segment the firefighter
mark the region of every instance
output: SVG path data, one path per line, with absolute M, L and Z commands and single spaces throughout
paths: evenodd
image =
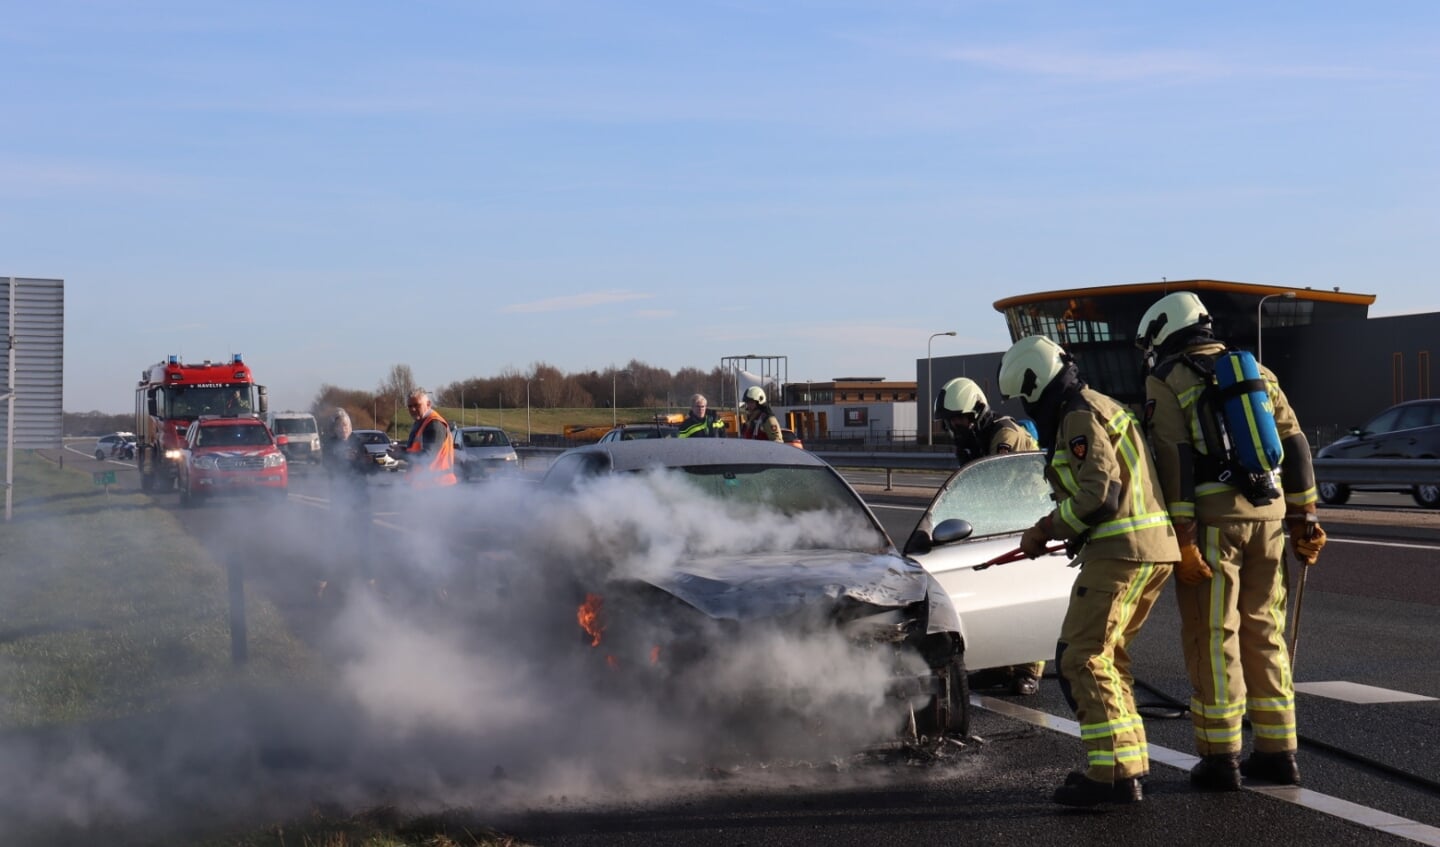
M 1066 539 L 1080 568 L 1063 622 L 1056 654 L 1062 692 L 1076 715 L 1088 761 L 1085 771 L 1071 773 L 1052 797 L 1056 803 L 1084 808 L 1104 803 L 1133 803 L 1143 799 L 1142 777 L 1148 772 L 1148 748 L 1142 719 L 1135 707 L 1127 648 L 1143 624 L 1179 556 L 1174 532 L 1163 506 L 1151 456 L 1133 412 L 1082 382 L 1071 357 L 1049 338 L 1031 335 L 1016 342 L 1001 358 L 998 383 L 1004 397 L 1021 399 L 1027 414 L 1037 423 L 1041 447 L 1047 452 L 1046 476 L 1057 506 L 1023 534 L 1020 547 L 1031 559 L 1043 554 L 1050 539 Z
M 685 419 L 681 422 L 677 433 L 679 437 L 724 437 L 726 424 L 719 419 L 713 410 L 707 410 L 708 402 L 706 397 L 702 394 L 693 394 L 690 410 Z
M 995 415 L 980 387 L 971 379 L 961 377 L 945 382 L 935 399 L 933 413 L 953 439 L 958 463 L 961 468 L 972 460 L 988 455 L 1039 450 L 1035 440 L 1023 426 L 1012 417 Z M 995 680 L 995 684 L 1008 684 L 1011 694 L 1025 696 L 1037 694 L 1044 661 L 1004 668 L 978 670 L 971 678 L 972 687 L 985 687 L 988 680 Z
M 746 416 L 740 428 L 740 436 L 744 438 L 773 441 L 783 443 L 783 435 L 777 418 L 768 404 L 766 394 L 763 389 L 757 386 L 750 386 L 743 394 L 742 406 Z
M 1299 784 L 1300 776 L 1294 753 L 1297 746 L 1293 683 L 1284 636 L 1286 586 L 1283 562 L 1287 526 L 1295 554 L 1304 566 L 1313 564 L 1326 537 L 1315 518 L 1317 496 L 1308 442 L 1274 374 L 1259 367 L 1284 454 L 1279 469 L 1284 498 L 1251 495 L 1225 482 L 1237 479 L 1220 468 L 1218 456 L 1225 448 L 1207 443 L 1203 433 L 1216 431 L 1207 405 L 1198 402 L 1209 379 L 1199 373 L 1227 348 L 1215 337 L 1210 315 L 1193 292 L 1175 292 L 1160 299 L 1143 315 L 1135 338 L 1151 368 L 1146 378 L 1145 416 L 1165 499 L 1181 545 L 1182 560 L 1175 573 L 1185 662 L 1193 690 L 1191 713 L 1199 762 L 1190 772 L 1190 783 L 1203 790 L 1234 791 L 1241 788 L 1241 775 L 1277 784 Z M 1241 764 L 1242 720 L 1248 712 L 1253 730 L 1253 753 Z
M 407 407 L 414 421 L 406 443 L 398 458 L 408 462 L 411 485 L 418 487 L 434 487 L 455 485 L 457 481 L 453 468 L 453 443 L 448 423 L 433 407 L 427 391 L 418 387 L 409 396 Z

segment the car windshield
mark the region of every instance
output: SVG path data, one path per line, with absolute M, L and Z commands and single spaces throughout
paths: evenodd
M 313 418 L 276 418 L 273 429 L 276 434 L 313 434 L 317 432 L 317 425 Z
M 487 431 L 463 431 L 463 445 L 467 448 L 494 447 L 502 447 L 509 446 L 508 440 L 503 431 L 495 430 Z
M 372 431 L 368 432 L 356 432 L 362 442 L 366 444 L 383 444 L 388 445 L 390 440 L 385 434 L 377 431 Z
M 196 437 L 196 446 L 205 447 L 246 446 L 259 446 L 271 444 L 270 438 L 263 426 L 246 424 L 202 426 Z
M 1035 452 L 991 457 L 970 463 L 952 475 L 936 499 L 931 516 L 932 526 L 953 517 L 969 521 L 973 528 L 972 538 L 1017 533 L 1031 526 L 1053 508 L 1050 487 L 1043 475 L 1044 453 Z

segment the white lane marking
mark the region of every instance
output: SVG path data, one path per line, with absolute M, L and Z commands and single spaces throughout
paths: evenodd
M 1396 542 L 1378 541 L 1365 539 L 1339 538 L 1331 536 L 1327 538 L 1327 542 L 1346 544 L 1351 544 L 1408 549 L 1433 550 L 1437 549 L 1435 544 L 1423 544 Z
M 1295 683 L 1294 690 L 1300 692 L 1358 704 L 1369 704 L 1403 702 L 1433 701 L 1438 698 L 1344 681 L 1325 681 L 1317 682 Z
M 1245 789 L 1305 808 L 1331 815 L 1362 826 L 1384 832 L 1413 842 L 1440 847 L 1440 828 L 1367 807 L 1308 789 L 1292 786 L 1250 785 L 1247 780 Z M 972 705 L 1041 727 L 1055 730 L 1076 738 L 1080 735 L 1077 722 L 1002 700 L 972 693 L 970 701 Z M 1152 744 L 1148 746 L 1150 760 L 1189 771 L 1199 760 L 1197 756 Z

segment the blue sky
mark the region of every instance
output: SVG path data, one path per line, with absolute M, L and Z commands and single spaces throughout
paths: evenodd
M 1372 316 L 1440 310 L 1434 274 L 1440 249 L 1440 5 L 1433 2 L 800 2 L 796 0 L 639 2 L 99 2 L 1 0 L 0 274 L 66 280 L 66 410 L 125 411 L 141 368 L 174 352 L 194 361 L 242 352 L 281 407 L 307 406 L 322 382 L 370 390 L 398 363 L 428 386 L 549 363 L 567 372 L 621 366 L 633 359 L 673 370 L 751 353 L 786 356 L 792 382 L 864 375 L 910 380 L 933 332 L 935 356 L 1002 350 L 1009 341 L 993 301 L 1018 294 L 1087 285 L 1206 278 L 1375 293 Z

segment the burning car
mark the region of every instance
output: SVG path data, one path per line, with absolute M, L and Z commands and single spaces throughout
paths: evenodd
M 562 495 L 576 493 L 578 508 L 598 509 L 584 547 L 586 557 L 606 563 L 577 575 L 574 633 L 603 678 L 689 719 L 705 720 L 715 736 L 726 735 L 716 722 L 784 716 L 813 727 L 818 721 L 832 738 L 851 731 L 852 717 L 868 723 L 857 739 L 876 728 L 916 740 L 968 734 L 969 709 L 964 647 L 958 617 L 946 591 L 918 562 L 901 554 L 855 490 L 824 460 L 783 444 L 737 439 L 646 439 L 576 447 L 558 456 L 542 480 L 542 489 Z M 631 513 L 665 529 L 647 537 Z

